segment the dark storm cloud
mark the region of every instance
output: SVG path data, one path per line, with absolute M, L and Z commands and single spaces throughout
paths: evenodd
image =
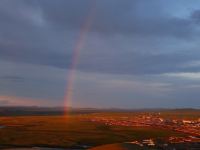
M 93 4 L 92 0 L 80 1 L 82 0 L 75 1 L 71 1 L 59 0 L 60 3 L 50 0 L 44 0 L 39 4 L 43 12 L 44 17 L 48 23 L 57 28 L 62 28 L 66 29 L 66 27 L 73 29 L 80 28 L 89 12 L 91 6 L 96 8 L 94 12 L 95 16 L 93 20 L 91 31 L 107 34 L 107 33 L 114 34 L 118 33 L 120 34 L 124 34 L 158 36 L 172 36 L 185 38 L 190 35 L 194 33 L 193 24 L 189 19 L 185 18 L 181 18 L 169 16 L 164 12 L 162 11 L 162 7 L 165 7 L 159 2 L 151 2 L 135 0 L 127 0 L 123 1 L 119 0 L 112 0 L 108 1 L 104 0 L 100 1 L 96 1 L 96 5 Z
M 12 75 L 8 75 L 4 76 L 2 76 L 1 75 L 0 80 L 2 79 L 3 80 L 14 82 L 23 82 L 24 80 L 24 78 L 20 76 Z
M 134 50 L 127 50 L 125 53 L 124 50 L 114 51 L 116 50 L 108 52 L 108 48 L 104 53 L 98 53 L 94 58 L 94 54 L 83 54 L 82 57 L 81 61 L 78 66 L 79 69 L 87 71 L 104 72 L 108 73 L 121 74 L 159 74 L 169 72 L 196 72 L 200 71 L 200 69 L 198 65 L 194 66 L 190 65 L 185 67 L 182 67 L 182 65 L 188 62 L 200 60 L 200 54 L 199 52 L 191 53 L 187 51 L 183 51 L 179 52 L 174 51 L 173 53 L 160 53 L 142 52 Z
M 193 21 L 196 21 L 196 23 L 200 23 L 200 10 L 196 10 L 191 14 L 191 18 L 195 20 Z
M 157 39 L 168 38 L 169 39 L 158 48 L 162 51 L 168 45 L 173 44 L 170 41 L 180 40 L 179 45 L 186 42 L 190 43 L 194 39 L 198 36 L 198 25 L 195 23 L 198 22 L 199 15 L 199 10 L 193 10 L 188 17 L 178 17 L 171 14 L 164 9 L 165 5 L 158 1 L 152 2 L 137 0 L 113 0 L 109 1 L 103 0 L 97 0 L 94 6 L 92 0 L 78 0 L 74 1 L 58 0 L 59 1 L 51 0 L 23 0 L 19 1 L 3 0 L 0 3 L 0 18 L 1 22 L 0 27 L 0 59 L 12 61 L 18 61 L 28 63 L 54 66 L 60 68 L 68 68 L 72 60 L 72 51 L 78 37 L 79 31 L 89 12 L 90 8 L 95 7 L 95 14 L 92 22 L 92 26 L 88 35 L 91 40 L 96 36 L 90 33 L 98 34 L 104 39 L 108 41 L 113 37 L 120 35 L 127 37 L 120 41 L 122 45 L 126 38 L 137 38 L 146 39 L 139 44 L 142 45 L 148 44 L 149 53 L 141 52 L 143 48 L 135 48 L 136 42 L 129 42 L 125 48 L 116 48 L 113 53 L 103 53 L 99 56 L 94 52 L 105 51 L 99 47 L 86 47 L 82 49 L 90 49 L 90 53 L 86 54 L 82 53 L 81 62 L 78 68 L 83 71 L 134 74 L 146 74 L 184 71 L 188 71 L 192 68 L 181 68 L 178 66 L 187 61 L 200 59 L 198 53 L 195 48 L 193 55 L 185 52 L 179 53 L 155 53 L 154 45 L 160 43 L 154 43 L 156 37 Z M 199 71 L 199 68 L 193 68 L 193 71 Z M 105 47 L 110 47 L 109 41 Z M 174 51 L 179 51 L 180 48 L 174 49 Z M 90 41 L 84 44 L 90 45 Z M 95 43 L 99 41 L 90 40 Z

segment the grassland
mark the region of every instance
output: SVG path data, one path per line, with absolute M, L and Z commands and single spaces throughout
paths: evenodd
M 167 119 L 183 119 L 196 120 L 200 118 L 200 109 L 155 109 L 157 110 L 151 109 L 153 110 L 149 109 L 151 110 L 139 110 L 132 112 L 116 112 L 94 113 L 90 115 L 100 116 L 104 116 L 116 118 L 124 116 L 125 117 L 130 117 L 143 114 L 159 114 L 160 116 L 161 117 Z
M 100 115 L 108 115 L 113 117 L 117 117 L 127 115 L 135 115 L 135 113 L 96 113 L 92 114 L 87 114 L 81 115 L 79 114 L 67 116 L 57 115 L 59 116 L 20 116 L 0 117 L 0 125 L 5 127 L 0 129 L 0 143 L 1 147 L 30 147 L 34 146 L 55 147 L 75 147 L 79 145 L 88 145 L 93 146 L 114 143 L 119 143 L 138 139 L 160 137 L 166 137 L 174 135 L 177 136 L 182 136 L 182 134 L 167 130 L 163 130 L 150 127 L 134 127 L 112 126 L 107 126 L 103 124 L 96 123 L 88 121 L 84 118 L 88 118 Z

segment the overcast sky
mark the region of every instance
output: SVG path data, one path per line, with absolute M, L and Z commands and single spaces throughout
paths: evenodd
M 92 15 L 89 28 L 84 34 L 76 71 L 73 89 L 73 97 L 71 105 L 75 107 L 101 107 L 140 108 L 153 108 L 157 107 L 174 108 L 189 107 L 200 108 L 200 1 L 192 0 L 122 0 L 7 0 L 0 0 L 0 106 L 13 105 L 63 106 L 66 90 L 70 67 L 73 60 L 73 51 L 79 38 L 83 25 L 87 20 L 88 16 Z

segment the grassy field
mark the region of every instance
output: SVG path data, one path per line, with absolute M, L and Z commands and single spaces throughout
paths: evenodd
M 200 118 L 200 110 L 198 109 L 174 109 L 170 110 L 166 109 L 162 109 L 154 111 L 156 110 L 143 111 L 127 112 L 117 112 L 95 113 L 94 113 L 90 115 L 97 116 L 105 116 L 115 118 L 122 117 L 122 116 L 126 117 L 130 117 L 143 114 L 147 115 L 150 114 L 154 114 L 158 115 L 158 113 L 160 117 L 167 119 L 183 119 L 196 120 Z
M 4 127 L 0 129 L 0 145 L 2 146 L 15 147 L 19 146 L 20 147 L 43 146 L 48 147 L 71 147 L 79 145 L 88 145 L 93 146 L 106 144 L 113 143 L 118 143 L 122 142 L 131 141 L 137 139 L 160 137 L 166 137 L 174 135 L 178 136 L 182 134 L 176 133 L 172 131 L 150 128 L 113 126 L 104 126 L 106 125 L 91 122 L 84 119 L 86 117 L 92 117 L 100 115 L 110 115 L 116 117 L 126 115 L 123 113 L 119 114 L 107 113 L 101 113 L 99 114 L 76 115 L 64 116 L 30 116 L 0 117 L 0 125 Z

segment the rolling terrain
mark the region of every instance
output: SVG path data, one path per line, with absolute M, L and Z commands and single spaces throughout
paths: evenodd
M 142 127 L 120 126 L 109 126 L 102 123 L 94 122 L 88 120 L 98 116 L 107 116 L 117 119 L 121 117 L 128 116 L 134 116 L 142 112 L 92 112 L 89 113 L 74 113 L 66 116 L 54 114 L 55 115 L 41 115 L 32 113 L 32 115 L 4 116 L 0 116 L 0 148 L 35 147 L 50 147 L 59 148 L 82 149 L 87 149 L 102 145 L 117 143 L 122 143 L 136 140 L 140 140 L 150 138 L 166 138 L 172 136 L 185 136 L 185 134 L 166 129 L 155 128 L 150 126 L 148 127 Z M 195 114 L 198 118 L 200 114 L 195 111 Z M 177 115 L 172 113 L 171 116 L 175 117 Z M 193 116 L 186 115 L 190 117 L 194 118 L 194 114 Z M 166 116 L 165 114 L 162 115 Z

